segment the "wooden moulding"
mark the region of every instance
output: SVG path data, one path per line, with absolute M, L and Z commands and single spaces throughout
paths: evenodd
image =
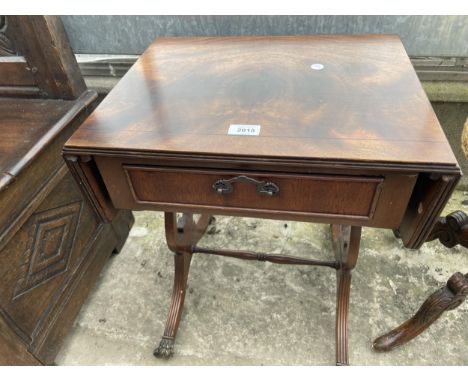
M 93 91 L 86 91 L 75 101 L 67 112 L 43 135 L 34 144 L 13 167 L 6 169 L 1 169 L 5 172 L 0 175 L 0 191 L 7 187 L 12 182 L 16 179 L 20 172 L 37 159 L 41 152 L 45 150 L 63 130 L 77 118 L 82 115 L 83 110 L 90 106 L 92 102 L 96 99 L 97 93 Z M 17 122 L 20 123 L 20 118 Z

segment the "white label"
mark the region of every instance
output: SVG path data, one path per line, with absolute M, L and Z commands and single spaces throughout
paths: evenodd
M 235 124 L 231 124 L 228 131 L 228 135 L 242 135 L 255 136 L 259 136 L 261 127 L 260 125 L 249 125 Z
M 316 70 L 322 70 L 324 67 L 324 65 L 319 63 L 315 63 L 311 65 L 311 69 Z

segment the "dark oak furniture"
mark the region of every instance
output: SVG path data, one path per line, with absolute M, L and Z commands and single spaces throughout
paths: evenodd
M 133 220 L 131 212 L 122 211 L 105 225 L 82 195 L 61 156 L 62 146 L 91 110 L 96 93 L 87 89 L 59 18 L 46 16 L 0 16 L 0 267 L 0 365 L 52 364 L 61 344 L 81 306 L 109 256 L 123 245 Z
M 64 155 L 83 191 L 92 202 L 103 221 L 108 221 L 120 210 L 165 210 L 167 244 L 175 254 L 175 274 L 173 294 L 164 335 L 155 356 L 171 356 L 183 305 L 191 258 L 194 253 L 213 254 L 285 264 L 321 265 L 335 269 L 337 274 L 336 364 L 348 364 L 348 310 L 351 274 L 358 257 L 361 227 L 378 227 L 398 230 L 406 247 L 418 249 L 426 240 L 460 176 L 457 162 L 398 36 L 333 36 L 166 38 L 156 40 L 65 145 Z M 211 214 L 217 214 L 291 220 L 331 224 L 335 260 L 321 261 L 283 255 L 198 247 L 197 243 L 205 230 Z M 176 212 L 184 213 L 177 222 Z

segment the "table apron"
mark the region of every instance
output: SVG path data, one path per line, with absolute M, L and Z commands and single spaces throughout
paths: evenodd
M 417 175 L 385 174 L 354 175 L 340 174 L 303 174 L 245 170 L 204 169 L 187 167 L 169 167 L 145 164 L 108 157 L 95 157 L 96 162 L 113 204 L 117 209 L 173 211 L 291 220 L 370 226 L 396 229 L 400 224 L 416 180 Z

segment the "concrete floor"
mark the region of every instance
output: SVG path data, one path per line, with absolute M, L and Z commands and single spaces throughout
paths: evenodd
M 173 357 L 169 361 L 156 359 L 152 354 L 163 332 L 172 288 L 173 258 L 165 244 L 162 213 L 139 212 L 129 238 L 122 252 L 108 262 L 96 287 L 82 310 L 56 361 L 61 365 L 334 365 L 335 272 L 327 268 L 279 265 L 198 254 L 193 259 L 189 280 L 189 288 Z M 445 313 L 441 319 L 418 338 L 403 347 L 386 354 L 374 353 L 371 348 L 372 339 L 392 328 L 411 316 L 429 294 L 445 284 L 450 275 L 457 271 L 468 272 L 468 251 L 459 247 L 448 249 L 436 242 L 427 243 L 418 251 L 407 250 L 388 230 L 364 229 L 359 260 L 353 276 L 350 310 L 350 362 L 354 365 L 468 365 L 468 302 L 463 303 L 458 309 Z M 217 217 L 215 224 L 201 241 L 203 245 L 286 253 L 326 259 L 332 258 L 328 226 L 315 224 L 223 217 Z M 445 211 L 460 209 L 467 212 L 468 192 L 457 191 Z

